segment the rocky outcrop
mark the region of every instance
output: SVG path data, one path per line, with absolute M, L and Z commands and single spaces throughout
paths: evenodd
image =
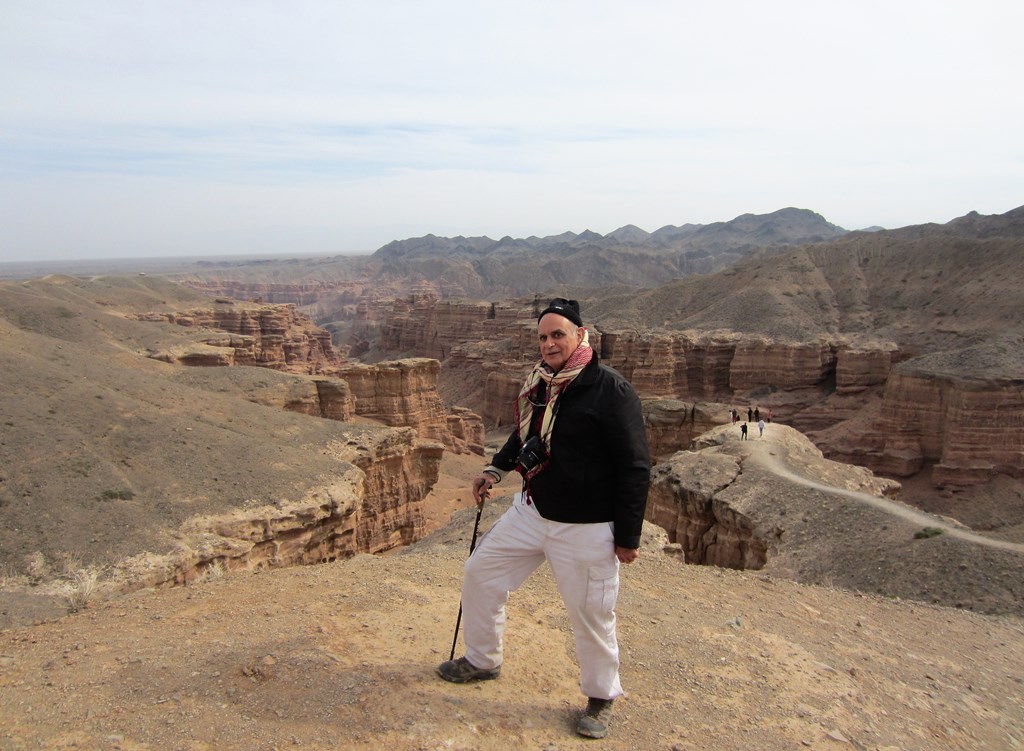
M 314 304 L 326 295 L 343 293 L 347 289 L 362 291 L 365 287 L 365 283 L 340 281 L 328 282 L 297 282 L 279 283 L 246 281 L 235 279 L 213 278 L 182 278 L 181 282 L 190 287 L 199 290 L 212 297 L 222 297 L 259 303 L 304 306 Z
M 406 428 L 398 431 L 388 431 L 381 440 L 369 441 L 368 436 L 348 440 L 341 454 L 365 472 L 364 489 L 356 523 L 355 541 L 360 552 L 379 552 L 412 543 L 422 537 L 424 521 L 421 502 L 437 482 L 444 446 L 434 441 L 426 441 L 419 438 L 414 430 Z
M 387 425 L 403 425 L 415 428 L 421 437 L 438 441 L 455 451 L 483 449 L 483 422 L 467 408 L 448 414 L 436 388 L 441 365 L 436 359 L 412 358 L 402 360 L 383 362 L 373 365 L 352 364 L 342 369 L 341 374 L 355 396 L 356 414 L 379 421 Z M 457 437 L 453 435 L 453 426 L 458 433 Z
M 522 387 L 526 376 L 533 367 L 532 363 L 502 363 L 487 363 L 483 365 L 484 394 L 481 412 L 484 422 L 490 428 L 510 426 L 514 420 L 513 413 L 515 402 Z
M 885 511 L 881 498 L 892 498 L 901 489 L 898 482 L 874 476 L 869 470 L 825 459 L 806 437 L 786 425 L 772 425 L 761 439 L 741 440 L 733 425 L 721 425 L 695 438 L 690 449 L 663 458 L 653 469 L 646 518 L 664 528 L 687 562 L 741 569 L 764 569 L 772 574 L 784 573 L 815 581 L 818 574 L 804 563 L 809 555 L 836 560 L 829 575 L 846 576 L 857 570 L 874 575 L 875 558 L 864 555 L 865 537 L 851 534 L 850 529 L 875 530 L 874 545 L 884 536 L 903 549 L 917 522 L 899 520 L 903 507 Z M 891 573 L 897 580 L 902 576 L 897 565 Z
M 909 477 L 931 466 L 931 479 L 935 486 L 967 486 L 986 482 L 996 475 L 1024 476 L 1024 383 L 1019 364 L 1012 358 L 1019 348 L 989 345 L 907 361 L 892 368 L 881 396 L 861 404 L 860 414 L 840 425 L 811 435 L 830 457 L 859 464 L 892 477 Z M 985 377 L 964 375 L 965 363 L 972 369 L 987 373 Z
M 997 381 L 965 380 L 952 384 L 946 396 L 946 416 L 942 454 L 933 471 L 933 483 L 940 486 L 980 484 L 987 481 L 995 474 L 1003 474 L 1018 478 L 1024 477 L 1024 377 Z
M 1004 420 L 1014 421 L 1013 390 L 997 384 L 955 388 L 929 372 L 890 378 L 896 366 L 907 357 L 893 342 L 858 335 L 823 337 L 808 343 L 728 332 L 651 331 L 591 327 L 591 341 L 603 361 L 627 377 L 642 397 L 725 404 L 745 412 L 748 406 L 813 436 L 830 457 L 859 464 L 890 476 L 906 477 L 935 462 L 934 482 L 942 484 L 977 482 L 1014 469 L 1019 460 L 1019 445 Z M 536 360 L 535 320 L 538 300 L 497 305 L 439 300 L 434 293 L 425 292 L 392 302 L 390 310 L 374 313 L 385 321 L 381 346 L 419 354 L 432 353 L 458 366 L 450 370 L 464 385 L 475 371 L 479 388 L 441 389 L 450 400 L 478 411 L 488 429 L 509 424 L 514 401 L 526 373 Z M 1001 405 L 999 415 L 985 415 L 984 404 Z M 660 452 L 662 435 L 651 437 Z M 963 405 L 947 414 L 947 407 L 954 402 Z
M 750 517 L 738 511 L 717 495 L 737 479 L 741 466 L 735 457 L 715 454 L 691 454 L 684 452 L 653 468 L 646 519 L 666 529 L 671 541 L 680 545 L 686 563 L 718 566 L 739 569 L 760 569 L 766 564 L 770 539 L 755 530 L 756 525 Z
M 423 500 L 437 481 L 443 449 L 439 443 L 419 440 L 412 429 L 355 429 L 327 449 L 341 461 L 339 475 L 301 499 L 189 520 L 180 530 L 178 552 L 162 556 L 144 554 L 122 564 L 125 588 L 186 583 L 210 574 L 211 570 L 248 570 L 325 562 L 362 553 L 378 553 L 415 542 L 424 534 Z
M 485 431 L 483 421 L 481 417 L 467 408 L 457 406 L 450 409 L 447 415 L 447 422 L 449 441 L 448 446 L 453 452 L 462 454 L 471 453 L 483 456 Z
M 137 315 L 140 320 L 161 321 L 207 330 L 200 340 L 151 353 L 152 358 L 184 365 L 219 366 L 252 365 L 294 373 L 318 374 L 322 377 L 254 390 L 249 397 L 252 401 L 337 420 L 348 420 L 354 415 L 371 418 L 390 426 L 411 426 L 424 438 L 439 441 L 455 452 L 483 453 L 483 421 L 467 407 L 448 414 L 438 392 L 439 361 L 426 358 L 399 360 L 372 365 L 344 364 L 332 347 L 329 332 L 312 324 L 307 316 L 297 312 L 294 305 L 252 305 L 223 300 L 215 308 L 176 312 L 154 312 Z
M 214 308 L 184 311 L 150 312 L 135 315 L 138 320 L 167 322 L 186 327 L 211 331 L 199 338 L 197 343 L 153 354 L 154 358 L 182 364 L 208 366 L 255 365 L 291 372 L 312 374 L 331 373 L 343 363 L 334 350 L 329 332 L 315 325 L 309 317 L 298 312 L 294 305 L 256 305 L 219 299 Z
M 1024 478 L 1024 378 L 996 379 L 974 379 L 944 378 L 917 372 L 896 372 L 891 377 L 887 386 L 875 432 L 882 437 L 877 471 L 899 477 L 914 475 L 927 463 L 935 463 L 932 478 L 935 485 L 969 485 L 985 482 L 996 473 Z
M 348 384 L 344 380 L 322 377 L 294 376 L 286 380 L 249 386 L 245 393 L 245 398 L 255 403 L 318 417 L 340 421 L 350 420 L 355 414 L 355 398 Z
M 860 394 L 884 385 L 888 379 L 890 371 L 898 358 L 899 354 L 895 344 L 877 341 L 870 345 L 853 345 L 840 347 L 837 353 L 835 373 L 836 385 L 836 393 L 840 395 L 849 395 Z
M 696 437 L 717 426 L 729 421 L 728 409 L 725 405 L 687 402 L 671 399 L 646 399 L 642 400 L 644 418 L 649 446 L 652 458 L 666 456 L 688 448 Z

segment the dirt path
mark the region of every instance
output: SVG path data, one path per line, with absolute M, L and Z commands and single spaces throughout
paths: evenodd
M 823 492 L 843 496 L 872 506 L 892 515 L 924 526 L 942 529 L 944 533 L 983 546 L 1024 554 L 1024 545 L 988 537 L 973 532 L 951 523 L 941 517 L 911 508 L 904 504 L 881 497 L 847 489 L 834 487 L 820 483 L 796 473 L 779 458 L 759 442 L 752 442 L 747 448 L 751 459 L 777 475 L 795 483 Z

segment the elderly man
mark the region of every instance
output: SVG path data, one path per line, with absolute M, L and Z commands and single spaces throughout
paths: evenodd
M 582 323 L 577 301 L 558 298 L 539 314 L 537 327 L 541 360 L 530 373 L 516 401 L 514 427 L 507 441 L 472 485 L 477 505 L 483 505 L 492 487 L 514 469 L 522 476 L 522 491 L 516 494 L 513 505 L 484 537 L 466 563 L 462 594 L 466 656 L 442 663 L 437 670 L 444 680 L 460 683 L 498 678 L 503 661 L 502 644 L 507 597 L 546 559 L 550 565 L 574 631 L 582 691 L 589 701 L 577 725 L 578 734 L 599 739 L 607 734 L 614 699 L 621 695 L 615 609 L 619 585 L 619 565 L 637 559 L 650 475 L 650 460 L 640 402 L 633 388 L 619 373 L 600 363 Z

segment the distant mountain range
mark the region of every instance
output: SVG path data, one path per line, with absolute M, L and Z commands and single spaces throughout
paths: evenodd
M 590 231 L 529 238 L 441 237 L 433 235 L 394 241 L 378 249 L 371 258 L 380 264 L 379 273 L 388 279 L 418 277 L 436 284 L 445 295 L 522 294 L 566 284 L 587 286 L 630 285 L 649 287 L 693 273 L 706 274 L 726 268 L 750 253 L 764 248 L 830 241 L 849 232 L 807 209 L 787 208 L 765 215 L 744 214 L 729 221 L 709 224 L 668 225 L 651 233 L 629 224 L 605 235 Z

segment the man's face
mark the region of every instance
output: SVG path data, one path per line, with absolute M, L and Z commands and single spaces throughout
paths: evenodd
M 539 347 L 541 356 L 545 364 L 555 372 L 559 371 L 583 339 L 584 331 L 576 326 L 565 317 L 555 313 L 548 313 L 539 321 L 538 326 Z

